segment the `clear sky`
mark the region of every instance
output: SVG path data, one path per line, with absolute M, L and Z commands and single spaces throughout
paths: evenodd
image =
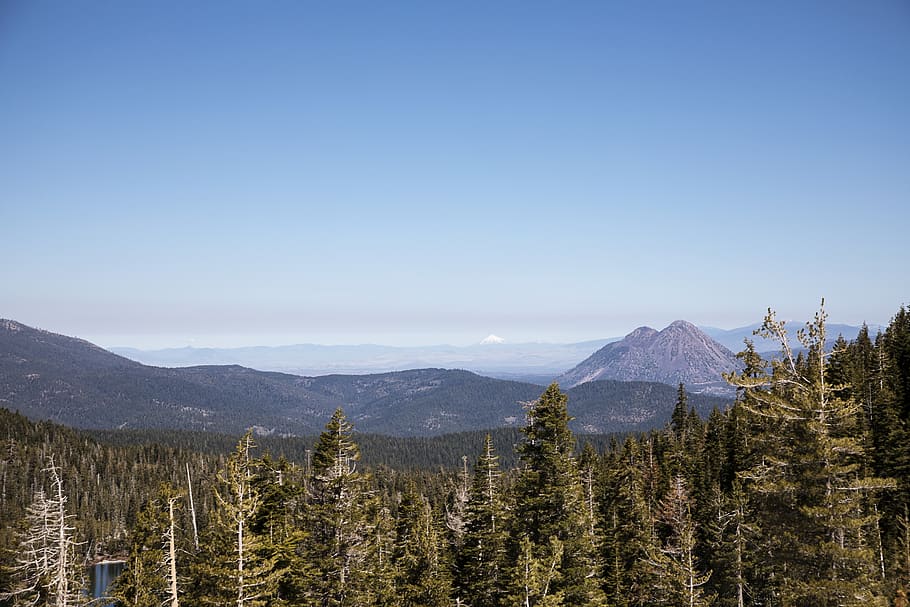
M 910 5 L 906 0 L 739 2 L 513 2 L 85 1 L 1 0 L 0 10 L 0 316 L 111 346 L 241 345 L 295 343 L 468 344 L 495 332 L 510 341 L 573 341 L 621 335 L 644 323 L 659 328 L 678 318 L 725 328 L 757 322 L 770 305 L 784 318 L 806 320 L 825 296 L 832 321 L 885 323 L 910 296 Z

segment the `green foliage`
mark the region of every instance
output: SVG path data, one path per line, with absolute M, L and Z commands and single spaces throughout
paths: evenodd
M 656 541 L 655 518 L 655 505 L 649 495 L 648 480 L 652 475 L 652 463 L 650 459 L 651 442 L 629 437 L 619 450 L 607 456 L 611 459 L 604 468 L 602 496 L 600 500 L 601 526 L 604 536 L 601 557 L 603 564 L 603 588 L 611 604 L 618 606 L 633 605 L 647 605 L 650 599 L 650 589 L 653 584 L 647 562 L 649 552 Z
M 216 585 L 203 596 L 196 596 L 197 601 L 213 604 L 256 607 L 274 603 L 273 599 L 278 596 L 279 581 L 285 572 L 278 567 L 274 546 L 270 537 L 256 532 L 255 525 L 262 503 L 262 495 L 254 482 L 260 463 L 253 456 L 255 445 L 251 432 L 247 432 L 238 443 L 235 450 L 218 476 L 219 483 L 215 491 L 216 503 L 202 568 L 205 573 Z
M 887 486 L 889 482 L 864 474 L 862 436 L 858 431 L 862 408 L 841 386 L 828 383 L 825 325 L 825 313 L 823 308 L 798 336 L 808 356 L 795 357 L 789 347 L 784 325 L 769 311 L 761 330 L 761 336 L 775 339 L 782 345 L 781 357 L 771 362 L 770 371 L 754 370 L 750 376 L 731 374 L 730 381 L 744 389 L 742 403 L 761 433 L 749 468 L 740 472 L 748 488 L 759 495 L 763 529 L 774 557 L 775 574 L 783 600 L 798 605 L 868 605 L 882 595 L 881 580 L 876 574 L 875 558 L 867 539 L 874 531 L 878 518 L 868 511 L 877 493 Z
M 162 485 L 156 497 L 145 505 L 140 511 L 132 535 L 132 540 L 126 568 L 115 582 L 111 594 L 117 600 L 118 604 L 133 607 L 158 607 L 168 603 L 170 581 L 168 547 L 171 532 L 170 519 L 170 508 L 181 496 L 170 486 Z
M 376 510 L 368 476 L 356 471 L 360 453 L 352 438 L 353 428 L 339 408 L 329 421 L 314 450 L 308 490 L 307 526 L 308 532 L 303 548 L 306 560 L 314 570 L 305 585 L 305 594 L 309 602 L 325 606 L 341 606 L 366 604 L 370 595 L 371 568 L 380 546 L 375 545 L 374 521 L 367 516 Z
M 675 434 L 682 435 L 686 429 L 686 422 L 688 418 L 689 409 L 684 384 L 680 383 L 678 386 L 677 400 L 671 418 L 671 428 Z
M 535 567 L 543 567 L 544 575 L 546 593 L 535 595 L 547 605 L 557 597 L 571 605 L 596 605 L 601 601 L 601 594 L 595 583 L 596 568 L 595 547 L 586 532 L 584 498 L 578 469 L 574 458 L 575 440 L 568 426 L 567 397 L 554 382 L 528 410 L 525 440 L 517 449 L 523 463 L 515 491 L 515 517 L 516 525 L 511 551 L 519 565 L 513 574 L 513 596 L 533 578 L 538 580 Z
M 442 607 L 450 604 L 451 584 L 449 567 L 443 546 L 443 540 L 438 521 L 428 500 L 420 494 L 413 483 L 409 483 L 401 498 L 398 508 L 393 554 L 395 593 L 401 607 Z
M 497 607 L 502 604 L 505 585 L 506 567 L 507 513 L 498 457 L 493 446 L 492 437 L 488 434 L 485 439 L 483 451 L 474 468 L 473 480 L 466 508 L 464 538 L 456 559 L 456 588 L 463 603 L 476 607 Z
M 420 439 L 358 434 L 338 409 L 317 439 L 260 437 L 261 450 L 254 448 L 252 433 L 242 439 L 209 433 L 138 431 L 82 433 L 0 410 L 0 556 L 0 605 L 13 605 L 13 591 L 35 588 L 31 598 L 48 603 L 51 584 L 20 568 L 46 524 L 54 494 L 44 470 L 51 455 L 58 471 L 70 537 L 84 538 L 74 562 L 118 554 L 130 562 L 114 591 L 122 605 L 211 605 L 326 606 L 460 605 L 473 607 L 610 605 L 614 607 L 715 604 L 719 606 L 901 604 L 903 588 L 910 584 L 910 504 L 908 500 L 908 378 L 910 374 L 910 318 L 902 307 L 885 332 L 874 339 L 863 330 L 852 344 L 838 339 L 834 352 L 825 352 L 824 312 L 802 332 L 803 350 L 791 352 L 783 339 L 780 357 L 766 362 L 746 343 L 743 371 L 730 377 L 739 390 L 734 407 L 702 410 L 693 396 L 666 386 L 675 399 L 666 409 L 663 430 L 624 436 L 586 436 L 579 454 L 568 408 L 574 397 L 550 385 L 527 412 L 527 427 Z M 191 477 L 200 542 L 195 546 L 186 470 Z M 783 338 L 782 327 L 770 314 L 762 330 Z M 336 378 L 326 384 L 345 391 L 345 382 Z M 472 477 L 465 464 L 476 459 Z
M 558 538 L 551 536 L 545 545 L 535 546 L 528 535 L 522 535 L 517 547 L 514 567 L 511 575 L 513 582 L 509 603 L 522 605 L 526 607 L 560 607 L 574 604 L 565 602 L 565 593 L 560 584 L 562 580 L 561 567 L 564 555 L 564 544 Z
M 760 533 L 746 494 L 739 481 L 735 481 L 731 491 L 725 494 L 717 485 L 712 504 L 712 515 L 707 521 L 707 542 L 710 546 L 709 559 L 714 571 L 707 586 L 716 593 L 718 606 L 742 607 L 746 602 L 752 586 L 757 586 L 758 579 L 755 574 L 757 557 L 756 540 Z
M 705 593 L 703 587 L 711 576 L 711 572 L 705 572 L 700 568 L 696 554 L 696 523 L 692 516 L 692 501 L 688 493 L 685 480 L 681 477 L 676 477 L 671 484 L 670 489 L 660 504 L 657 521 L 663 528 L 664 541 L 649 546 L 647 563 L 650 567 L 650 576 L 653 581 L 651 605 L 688 605 L 692 607 L 706 607 L 714 602 L 714 596 Z

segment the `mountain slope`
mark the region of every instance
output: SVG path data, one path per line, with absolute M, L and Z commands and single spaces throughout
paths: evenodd
M 557 379 L 562 385 L 574 387 L 589 381 L 607 379 L 626 381 L 646 381 L 673 384 L 683 383 L 693 392 L 729 393 L 729 389 L 720 374 L 738 368 L 740 364 L 732 352 L 712 339 L 694 325 L 678 319 L 660 332 L 648 327 L 640 327 L 620 341 L 608 344 Z
M 0 321 L 0 406 L 23 413 L 34 419 L 48 419 L 75 427 L 98 429 L 125 428 L 152 428 L 237 433 L 254 426 L 260 434 L 303 435 L 318 433 L 336 407 L 343 407 L 360 431 L 406 436 L 424 436 L 524 424 L 524 406 L 537 398 L 543 390 L 538 385 L 494 379 L 459 370 L 421 369 L 370 375 L 335 375 L 308 377 L 258 371 L 238 366 L 204 366 L 170 369 L 140 365 L 84 341 L 38 330 L 10 321 Z M 675 403 L 675 390 L 637 389 L 606 384 L 569 391 L 570 409 L 577 418 L 574 426 L 592 432 L 625 431 L 664 424 Z M 725 406 L 726 402 L 718 399 L 709 406 Z

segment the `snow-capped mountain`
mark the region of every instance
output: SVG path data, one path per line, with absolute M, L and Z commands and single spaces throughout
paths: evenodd
M 490 334 L 490 335 L 483 339 L 480 343 L 482 345 L 486 345 L 501 344 L 505 343 L 505 339 L 501 337 L 494 334 Z

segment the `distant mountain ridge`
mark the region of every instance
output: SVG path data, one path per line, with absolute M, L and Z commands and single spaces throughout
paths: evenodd
M 343 407 L 359 431 L 405 436 L 427 436 L 524 424 L 525 407 L 543 392 L 539 385 L 483 377 L 467 371 L 431 368 L 370 375 L 334 375 L 310 377 L 259 371 L 235 365 L 168 368 L 146 366 L 111 353 L 85 341 L 34 329 L 13 321 L 0 321 L 0 406 L 37 419 L 48 419 L 71 426 L 96 429 L 145 428 L 200 430 L 238 434 L 251 426 L 261 435 L 311 435 L 320 431 L 335 408 Z M 676 390 L 668 385 L 597 382 L 568 391 L 574 428 L 588 432 L 614 432 L 644 430 L 663 425 L 675 405 Z M 729 400 L 692 395 L 690 403 L 704 414 L 714 407 L 724 408 Z
M 661 331 L 648 327 L 637 328 L 620 341 L 609 343 L 573 368 L 557 378 L 561 385 L 572 387 L 596 380 L 645 381 L 672 384 L 684 383 L 689 391 L 727 394 L 732 391 L 723 379 L 721 374 L 741 367 L 733 352 L 715 341 L 693 324 L 682 320 L 677 320 Z
M 607 344 L 621 341 L 620 336 L 567 344 L 551 343 L 511 343 L 495 335 L 491 335 L 478 343 L 467 346 L 438 345 L 434 346 L 390 346 L 373 344 L 351 345 L 298 344 L 278 346 L 256 346 L 227 348 L 187 347 L 150 350 L 122 347 L 111 348 L 112 352 L 144 364 L 167 367 L 182 367 L 204 365 L 238 365 L 264 371 L 273 371 L 297 375 L 314 376 L 333 374 L 372 374 L 420 368 L 457 368 L 496 378 L 546 385 L 569 370 Z M 742 350 L 745 337 L 752 340 L 759 352 L 778 352 L 778 344 L 755 337 L 752 333 L 760 324 L 730 329 L 699 327 L 701 331 L 734 353 Z M 854 339 L 861 327 L 830 323 L 828 327 L 832 342 L 840 333 L 848 340 Z M 796 331 L 805 325 L 795 322 L 787 322 L 792 347 L 797 348 Z M 869 325 L 870 334 L 874 336 L 881 326 Z
M 742 351 L 744 347 L 744 340 L 748 339 L 754 343 L 757 352 L 780 352 L 780 344 L 754 335 L 754 331 L 761 327 L 761 322 L 746 326 L 730 329 L 721 329 L 713 327 L 700 327 L 702 331 L 718 342 L 734 352 Z M 844 324 L 827 323 L 826 328 L 828 336 L 829 346 L 841 335 L 848 341 L 854 340 L 862 327 Z M 797 338 L 797 332 L 805 327 L 805 323 L 794 321 L 788 321 L 784 324 L 788 334 L 788 340 L 791 348 L 797 349 L 801 347 Z M 884 331 L 886 327 L 876 324 L 869 324 L 867 327 L 870 335 L 873 339 L 879 331 Z
M 438 345 L 434 346 L 399 347 L 372 344 L 354 345 L 328 345 L 306 344 L 228 348 L 203 348 L 189 347 L 152 350 L 118 347 L 110 350 L 143 364 L 171 367 L 235 364 L 266 371 L 276 371 L 299 375 L 354 374 L 379 373 L 429 367 L 458 368 L 496 377 L 538 376 L 552 378 L 570 368 L 616 337 L 569 344 L 529 343 L 511 344 L 492 334 L 477 345 L 465 346 Z

